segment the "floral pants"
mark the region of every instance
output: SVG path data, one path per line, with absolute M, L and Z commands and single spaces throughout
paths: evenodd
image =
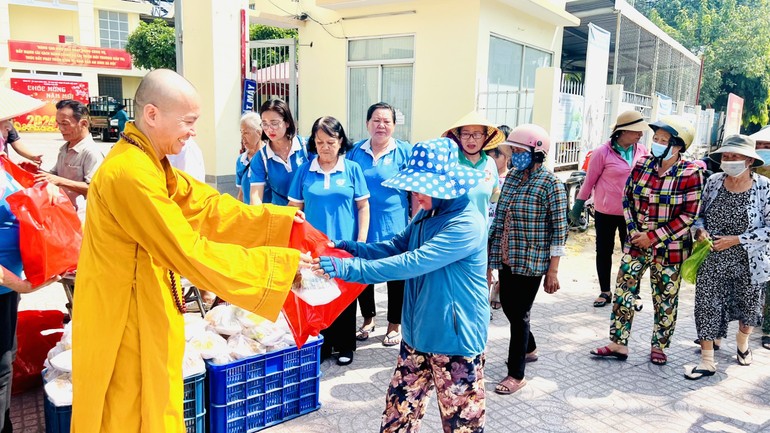
M 664 349 L 668 347 L 675 328 L 678 306 L 678 295 L 681 282 L 680 265 L 664 265 L 652 262 L 650 256 L 633 257 L 629 254 L 624 254 L 620 264 L 617 280 L 610 329 L 610 340 L 622 345 L 628 345 L 634 314 L 634 301 L 639 292 L 639 283 L 646 270 L 650 268 L 650 274 L 654 315 L 653 333 L 651 341 L 652 348 Z
M 763 335 L 770 335 L 770 281 L 765 288 L 765 296 L 763 314 L 763 320 L 762 331 Z
M 386 396 L 386 407 L 383 413 L 381 432 L 418 432 L 424 415 L 431 391 L 436 388 L 438 401 L 444 432 L 480 433 L 484 431 L 485 415 L 485 394 L 483 369 L 485 360 L 483 353 L 474 357 L 454 356 L 419 352 L 402 341 L 397 365 Z

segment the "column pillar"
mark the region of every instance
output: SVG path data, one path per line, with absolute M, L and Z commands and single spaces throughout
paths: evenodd
M 195 140 L 201 148 L 205 160 L 206 182 L 223 193 L 236 194 L 235 177 L 235 162 L 240 146 L 239 120 L 241 113 L 241 11 L 247 2 L 240 0 L 182 0 L 181 4 L 182 22 L 182 42 L 176 47 L 183 50 L 182 56 L 184 76 L 197 88 L 202 100 L 201 116 L 197 123 Z

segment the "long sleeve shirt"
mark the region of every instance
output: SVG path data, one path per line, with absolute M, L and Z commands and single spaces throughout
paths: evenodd
M 667 265 L 681 264 L 690 254 L 693 242 L 690 230 L 698 214 L 703 182 L 700 169 L 691 162 L 680 160 L 666 171 L 661 177 L 658 173 L 659 165 L 656 158 L 648 156 L 639 161 L 632 171 L 625 188 L 624 213 L 628 231 L 628 237 L 624 244 L 624 252 L 637 256 L 651 254 L 656 262 Z M 646 233 L 652 242 L 650 249 L 643 250 L 631 244 L 630 240 L 636 233 Z

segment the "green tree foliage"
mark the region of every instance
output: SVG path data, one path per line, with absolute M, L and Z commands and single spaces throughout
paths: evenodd
M 728 93 L 733 93 L 744 98 L 743 126 L 754 130 L 757 125 L 766 125 L 770 119 L 768 108 L 770 101 L 770 0 L 638 0 L 635 6 L 652 21 L 693 52 L 703 53 L 704 68 L 700 99 L 702 104 L 721 110 L 725 108 Z
M 256 24 L 250 26 L 250 40 L 294 39 L 298 40 L 298 33 L 297 29 L 287 29 Z M 285 62 L 289 60 L 288 50 L 277 47 L 269 49 L 262 50 L 257 59 L 257 68 L 262 68 Z
M 175 33 L 174 28 L 169 26 L 163 19 L 156 19 L 149 23 L 145 22 L 141 22 L 138 28 L 129 35 L 125 49 L 132 56 L 134 65 L 139 68 L 146 69 L 151 69 L 166 68 L 176 70 L 176 56 Z

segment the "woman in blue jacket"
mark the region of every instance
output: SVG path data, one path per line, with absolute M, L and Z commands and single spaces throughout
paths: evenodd
M 482 180 L 483 172 L 458 165 L 458 148 L 450 139 L 440 138 L 415 145 L 406 169 L 384 182 L 384 186 L 413 192 L 422 209 L 404 230 L 389 241 L 373 243 L 338 241 L 334 245 L 351 253 L 355 258 L 347 259 L 321 257 L 315 267 L 317 273 L 351 282 L 370 283 L 402 278 L 406 280 L 402 317 L 402 338 L 398 363 L 388 390 L 381 428 L 381 432 L 416 431 L 419 427 L 431 389 L 436 388 L 444 431 L 483 432 L 485 416 L 485 398 L 483 366 L 490 311 L 486 281 L 487 244 L 484 219 L 466 193 Z

